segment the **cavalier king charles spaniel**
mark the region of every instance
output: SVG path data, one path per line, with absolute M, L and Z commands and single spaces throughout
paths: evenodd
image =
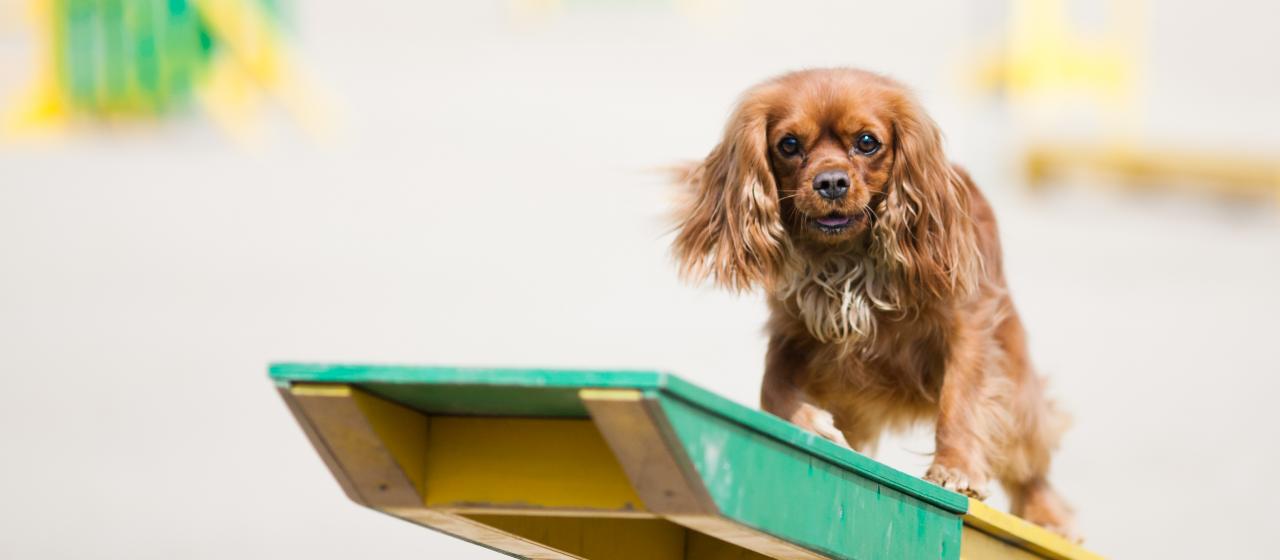
M 872 450 L 882 432 L 928 418 L 936 423 L 934 457 L 924 479 L 981 500 L 993 478 L 1005 487 L 1015 514 L 1074 539 L 1072 511 L 1047 482 L 1051 456 L 1068 421 L 1045 396 L 1045 385 L 1028 359 L 1024 330 L 1007 289 L 993 210 L 964 170 L 946 160 L 938 127 L 906 88 L 886 77 L 852 68 L 793 72 L 757 85 L 745 93 L 725 128 L 723 138 L 704 160 L 677 172 L 688 197 L 678 208 L 674 253 L 687 279 L 709 279 L 731 291 L 765 290 L 771 314 L 761 402 L 764 410 L 835 442 L 860 451 Z

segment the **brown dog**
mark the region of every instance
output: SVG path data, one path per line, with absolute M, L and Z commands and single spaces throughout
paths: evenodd
M 747 91 L 726 127 L 722 142 L 701 162 L 680 174 L 691 196 L 680 208 L 674 250 L 684 274 L 735 290 L 766 289 L 771 312 L 762 405 L 765 410 L 841 444 L 860 450 L 872 448 L 885 428 L 902 427 L 920 419 L 936 418 L 936 452 L 924 478 L 952 490 L 983 499 L 989 479 L 999 479 L 1011 497 L 1013 513 L 1068 536 L 1073 536 L 1071 510 L 1047 483 L 1050 457 L 1067 422 L 1054 408 L 1028 360 L 1024 331 L 1006 288 L 995 220 L 991 208 L 964 171 L 945 159 L 938 128 L 904 87 L 885 77 L 849 68 L 791 72 Z

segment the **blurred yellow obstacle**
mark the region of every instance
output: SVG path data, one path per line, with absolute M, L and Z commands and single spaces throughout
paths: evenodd
M 1092 148 L 1071 144 L 1043 144 L 1033 144 L 1027 151 L 1024 161 L 1026 178 L 1033 188 L 1042 186 L 1063 175 L 1084 172 L 1094 177 L 1103 177 L 1121 185 L 1137 190 L 1153 188 L 1179 188 L 1193 190 L 1207 186 L 1223 196 L 1253 199 L 1271 197 L 1280 204 L 1280 160 L 1269 158 L 1252 158 L 1220 154 L 1207 154 L 1146 149 L 1121 145 L 1114 145 Z
M 1139 84 L 1147 30 L 1144 0 L 1108 0 L 1107 22 L 1098 33 L 1083 33 L 1070 22 L 1064 0 L 1011 0 L 1002 43 L 983 54 L 973 77 L 983 91 L 999 92 L 1028 128 L 1023 164 L 1029 186 L 1038 188 L 1061 176 L 1082 173 L 1103 184 L 1137 187 L 1197 190 L 1234 197 L 1273 197 L 1280 203 L 1280 156 L 1269 154 L 1241 154 L 1235 151 L 1190 153 L 1158 147 L 1136 139 L 1142 136 Z M 1063 121 L 1073 121 L 1072 101 L 1084 101 L 1093 108 L 1106 131 L 1071 139 L 1061 132 Z

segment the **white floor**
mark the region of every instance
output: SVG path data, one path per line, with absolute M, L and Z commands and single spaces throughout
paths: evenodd
M 708 151 L 736 94 L 753 81 L 790 68 L 848 63 L 885 71 L 915 85 L 947 132 L 952 156 L 970 167 L 1001 215 L 1010 280 L 1031 334 L 1035 358 L 1078 420 L 1057 461 L 1056 480 L 1076 504 L 1091 547 L 1116 558 L 1262 558 L 1274 552 L 1275 465 L 1280 458 L 1280 324 L 1280 210 L 1187 197 L 1121 197 L 1086 188 L 1035 198 L 1020 187 L 1014 169 L 1018 128 L 997 102 L 965 93 L 960 67 L 991 22 L 991 2 L 930 5 L 686 2 L 687 11 L 661 3 L 623 2 L 604 8 L 576 4 L 545 18 L 516 18 L 499 3 L 456 2 L 440 7 L 400 1 L 357 10 L 352 2 L 297 2 L 304 65 L 342 110 L 339 134 L 327 143 L 309 140 L 284 118 L 272 120 L 259 147 L 238 146 L 199 118 L 154 131 L 80 134 L 58 144 L 0 143 L 0 395 L 0 558 L 497 558 L 494 554 L 348 504 L 264 377 L 267 362 L 283 360 L 663 368 L 753 405 L 763 352 L 761 301 L 678 284 L 665 249 L 666 190 L 654 168 Z M 1246 3 L 1210 10 L 1180 0 L 1154 16 L 1144 121 L 1167 144 L 1275 152 L 1280 146 L 1280 76 L 1275 7 Z M 29 76 L 30 44 L 22 26 L 0 24 L 0 104 Z M 929 438 L 919 432 L 890 442 L 880 458 L 917 475 L 928 462 Z

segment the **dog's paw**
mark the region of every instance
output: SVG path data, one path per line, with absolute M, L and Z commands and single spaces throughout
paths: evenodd
M 1062 537 L 1066 540 L 1077 545 L 1083 544 L 1084 538 L 1073 524 L 1060 525 L 1050 524 L 1043 524 L 1037 523 L 1042 527 Z
M 835 427 L 834 418 L 829 412 L 808 404 L 804 404 L 788 419 L 794 424 L 846 448 L 851 448 L 842 432 Z
M 832 425 L 820 425 L 815 427 L 814 432 L 820 436 L 846 448 L 852 448 L 841 431 L 837 429 Z
M 1026 520 L 1041 526 L 1050 531 L 1055 533 L 1072 542 L 1081 543 L 1083 539 L 1074 522 L 1074 513 L 1069 505 L 1051 488 L 1046 484 L 1034 486 L 1028 489 L 1022 497 L 1022 506 L 1018 514 Z
M 949 490 L 980 500 L 985 500 L 988 495 L 985 478 L 973 476 L 961 469 L 934 463 L 928 470 L 924 476 L 924 480 L 931 482 Z

